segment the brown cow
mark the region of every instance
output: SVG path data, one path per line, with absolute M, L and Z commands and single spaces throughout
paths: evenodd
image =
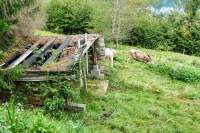
M 141 51 L 135 49 L 131 49 L 130 51 L 129 49 L 128 56 L 128 61 L 132 60 L 133 59 L 138 61 L 143 62 L 146 64 L 150 62 L 151 60 L 151 59 L 150 55 Z

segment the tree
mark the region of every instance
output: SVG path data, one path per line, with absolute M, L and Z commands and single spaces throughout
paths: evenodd
M 131 24 L 134 22 L 134 18 L 135 18 L 138 11 L 146 4 L 146 0 L 112 0 L 113 4 L 112 21 L 111 39 L 111 40 L 115 42 L 117 47 L 119 43 L 126 35 L 127 33 L 131 28 Z
M 90 27 L 90 23 L 92 18 L 91 16 L 92 12 L 92 8 L 84 2 L 80 0 L 75 1 L 65 0 L 55 0 L 50 2 L 47 13 L 48 13 L 47 26 L 47 27 L 50 31 L 67 34 L 72 34 L 83 33 L 87 32 Z
M 0 0 L 0 19 L 3 19 L 7 21 L 14 21 L 16 18 L 17 20 L 16 16 L 17 12 L 22 8 L 26 6 L 30 6 L 29 5 L 34 3 L 34 0 Z
M 186 0 L 185 11 L 189 16 L 191 20 L 192 19 L 197 15 L 197 12 L 200 6 L 200 0 Z
M 34 14 L 40 10 L 38 4 L 36 7 L 35 5 L 40 1 L 38 0 L 0 0 L 0 43 L 0 50 L 6 50 L 14 41 L 16 37 L 16 35 L 18 36 L 17 39 L 24 35 L 27 35 L 27 33 L 30 33 L 30 30 L 33 29 L 34 25 L 36 25 L 34 19 L 30 19 L 36 16 L 32 15 Z

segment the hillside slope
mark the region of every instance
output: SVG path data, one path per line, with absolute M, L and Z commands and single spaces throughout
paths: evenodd
M 157 69 L 151 70 L 149 65 L 134 61 L 131 63 L 127 63 L 127 51 L 133 47 L 127 46 L 120 46 L 117 49 L 118 54 L 115 60 L 113 68 L 108 69 L 108 75 L 107 77 L 110 81 L 110 86 L 106 96 L 88 96 L 81 99 L 81 102 L 87 103 L 87 112 L 82 114 L 76 113 L 66 113 L 59 119 L 54 118 L 41 114 L 42 118 L 38 112 L 44 112 L 37 109 L 32 110 L 28 109 L 23 110 L 17 113 L 21 119 L 25 116 L 33 116 L 29 119 L 43 118 L 43 124 L 49 123 L 58 128 L 58 133 L 62 132 L 79 133 L 85 132 L 86 133 L 131 133 L 135 132 L 144 133 L 157 133 L 155 132 L 171 133 L 175 132 L 180 133 L 187 133 L 191 132 L 196 133 L 200 132 L 199 123 L 200 125 L 200 84 L 198 83 L 183 82 L 183 81 L 174 79 L 168 75 L 158 72 Z M 172 67 L 186 66 L 192 69 L 199 70 L 200 64 L 200 58 L 169 52 L 164 52 L 152 50 L 140 49 L 151 54 L 154 64 L 166 64 Z M 1 121 L 5 120 L 5 109 L 2 105 L 0 109 L 0 119 Z M 66 129 L 70 127 L 73 127 L 67 131 Z

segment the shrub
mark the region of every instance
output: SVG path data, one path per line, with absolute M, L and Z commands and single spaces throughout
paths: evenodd
M 193 1 L 191 0 L 189 3 L 189 8 L 195 8 L 188 11 L 187 10 L 189 9 L 185 8 L 187 9 L 185 13 L 180 14 L 173 13 L 168 16 L 154 16 L 150 14 L 146 13 L 147 14 L 144 13 L 138 17 L 136 17 L 132 25 L 132 27 L 128 34 L 124 40 L 130 44 L 152 49 L 171 50 L 173 51 L 191 55 L 195 55 L 200 56 L 200 45 L 199 40 L 200 36 L 199 32 L 200 28 L 200 14 L 197 7 L 196 6 L 199 6 L 199 1 L 195 6 L 191 6 L 190 4 L 194 5 Z
M 26 36 L 31 34 L 34 29 L 38 27 L 40 21 L 42 17 L 41 16 L 35 20 L 33 18 L 38 16 L 33 15 L 35 14 L 40 10 L 39 6 L 36 5 L 36 1 L 39 2 L 36 0 L 0 0 L 0 45 L 0 50 L 7 50 L 15 41 L 15 37 L 17 42 L 18 41 L 17 39 L 21 40 L 23 36 Z M 36 20 L 37 20 L 37 24 L 36 21 Z
M 18 12 L 22 7 L 27 6 L 33 3 L 35 1 L 33 0 L 19 0 L 21 1 L 17 0 L 0 0 L 0 18 L 2 18 L 6 20 L 13 21 L 15 20 L 13 19 L 17 19 L 13 17 L 17 14 L 17 10 Z
M 83 33 L 87 32 L 87 29 L 90 28 L 89 22 L 91 21 L 91 17 L 92 9 L 81 0 L 72 1 L 68 0 L 52 0 L 49 5 L 47 13 L 48 15 L 47 23 L 47 27 L 50 31 L 67 34 Z
M 128 39 L 126 39 L 130 44 L 152 49 L 160 49 L 167 50 L 168 48 L 168 46 L 172 46 L 173 44 L 173 39 L 172 39 L 174 35 L 173 30 L 170 24 L 167 20 L 163 19 L 163 20 L 158 17 L 155 17 L 151 15 L 147 14 L 142 17 L 138 18 L 136 18 L 134 24 L 133 22 L 132 28 L 128 34 Z
M 170 76 L 171 78 L 177 80 L 189 83 L 195 83 L 200 82 L 200 70 L 192 67 L 180 66 L 174 66 L 176 67 L 169 66 L 165 64 L 152 64 L 148 66 L 150 67 L 149 68 L 155 72 L 158 72 L 162 74 Z
M 176 35 L 174 40 L 174 44 L 176 44 L 173 50 L 177 52 L 179 52 L 191 55 L 192 54 L 199 56 L 200 50 L 200 45 L 199 40 L 200 36 L 199 32 L 200 28 L 199 19 L 200 18 L 194 19 L 192 23 L 187 19 L 189 18 L 183 18 L 180 22 L 176 23 L 173 24 L 175 29 Z
M 54 115 L 55 116 L 59 115 L 59 112 L 64 110 L 65 104 L 65 99 L 64 98 L 54 97 L 52 98 L 50 98 L 45 101 L 45 107 L 46 111 Z
M 13 89 L 14 85 L 15 87 L 14 81 L 18 79 L 23 73 L 23 68 L 21 67 L 17 67 L 12 69 L 8 69 L 2 70 L 0 68 L 0 89 L 7 89 L 9 90 Z
M 36 115 L 32 115 L 30 118 L 30 114 L 28 114 L 24 111 L 19 109 L 14 102 L 10 102 L 6 107 L 7 115 L 6 119 L 4 123 L 5 126 L 3 127 L 2 128 L 0 124 L 0 133 L 36 133 L 53 133 L 57 132 L 58 128 L 51 123 L 51 121 L 47 121 L 43 115 L 41 113 Z M 2 129 L 2 132 L 1 131 Z
M 1 19 L 0 20 L 0 50 L 5 50 L 13 43 L 14 39 L 15 38 L 7 33 L 10 31 L 10 27 L 8 23 L 5 21 Z
M 43 83 L 28 83 L 27 82 L 26 87 L 29 92 L 29 94 L 42 97 L 43 98 L 49 98 L 58 97 L 63 98 L 67 100 L 73 99 L 74 95 L 73 89 L 71 85 L 66 81 L 62 81 L 58 80 L 57 82 L 49 83 L 51 82 Z

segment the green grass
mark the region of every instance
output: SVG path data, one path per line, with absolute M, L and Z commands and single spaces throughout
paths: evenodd
M 28 116 L 33 117 L 28 119 L 31 122 L 39 117 L 44 119 L 43 123 L 51 123 L 46 125 L 56 127 L 60 130 L 54 132 L 63 133 L 67 132 L 103 133 L 133 133 L 137 132 L 142 133 L 191 133 L 200 133 L 200 127 L 200 83 L 187 83 L 170 77 L 169 75 L 155 72 L 156 70 L 152 71 L 148 65 L 135 61 L 128 63 L 127 60 L 127 51 L 133 47 L 125 46 L 120 46 L 117 50 L 118 54 L 114 63 L 114 67 L 109 69 L 107 78 L 110 82 L 110 86 L 106 95 L 104 96 L 86 96 L 79 101 L 87 104 L 87 111 L 84 113 L 77 113 L 67 112 L 60 118 L 52 118 L 51 116 L 38 113 L 38 109 L 30 110 L 31 109 L 26 109 L 19 111 L 19 118 L 24 119 Z M 200 58 L 198 57 L 189 56 L 171 52 L 166 52 L 143 49 L 140 50 L 150 53 L 153 58 L 153 63 L 158 64 L 165 64 L 171 67 L 182 65 L 187 66 L 195 70 L 200 67 L 198 61 Z M 7 111 L 3 105 L 0 109 L 0 121 L 6 121 L 5 115 Z M 70 131 L 72 127 L 77 127 L 77 130 L 73 129 Z

